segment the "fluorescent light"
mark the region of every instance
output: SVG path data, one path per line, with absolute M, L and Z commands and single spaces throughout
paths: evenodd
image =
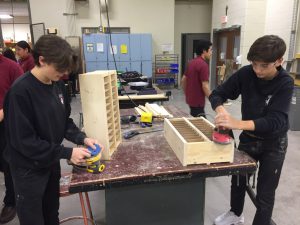
M 2 15 L 0 15 L 0 19 L 10 19 L 14 17 L 12 15 L 4 14 Z

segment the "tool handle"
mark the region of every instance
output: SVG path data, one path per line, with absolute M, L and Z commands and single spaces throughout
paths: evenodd
M 94 145 L 96 148 L 97 149 L 93 149 L 93 148 L 89 146 L 87 149 L 90 151 L 91 155 L 91 157 L 93 157 L 97 155 L 101 152 L 101 148 L 99 144 L 95 144 Z
M 134 136 L 138 135 L 140 133 L 138 131 L 132 130 L 133 131 L 128 131 L 123 134 L 124 139 L 129 139 L 133 137 Z

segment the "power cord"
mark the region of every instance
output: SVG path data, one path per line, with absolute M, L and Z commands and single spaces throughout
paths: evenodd
M 112 41 L 111 30 L 109 17 L 108 10 L 107 0 L 105 0 L 106 13 L 107 19 L 108 27 L 110 42 L 110 47 L 112 52 L 114 64 L 115 66 L 116 72 L 118 71 L 116 62 L 115 57 L 114 49 L 113 48 Z M 145 110 L 138 106 L 131 98 L 125 89 L 123 84 L 122 83 L 120 76 L 117 73 L 117 77 L 119 81 L 121 87 L 121 91 L 122 89 L 126 95 L 131 102 L 134 106 L 139 108 L 140 109 L 145 112 Z

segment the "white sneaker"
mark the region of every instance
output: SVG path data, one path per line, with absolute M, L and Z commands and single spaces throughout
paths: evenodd
M 243 225 L 244 223 L 244 217 L 242 213 L 239 217 L 234 214 L 234 212 L 230 211 L 226 212 L 228 213 L 224 213 L 219 216 L 214 220 L 214 224 L 217 225 Z

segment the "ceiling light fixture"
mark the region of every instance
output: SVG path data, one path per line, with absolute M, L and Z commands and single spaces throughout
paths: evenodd
M 0 15 L 0 19 L 10 19 L 14 17 L 12 15 L 4 14 L 2 15 Z

